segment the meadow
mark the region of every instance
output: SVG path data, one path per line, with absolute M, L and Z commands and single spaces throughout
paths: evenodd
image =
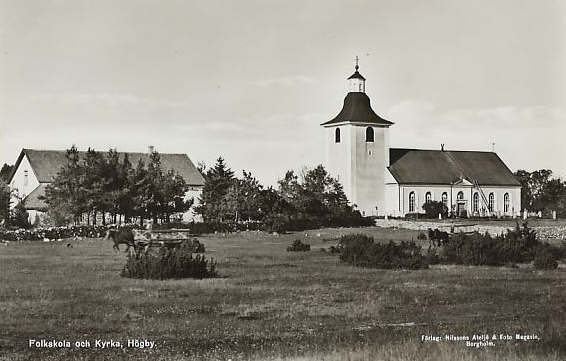
M 417 231 L 371 227 L 359 229 L 324 229 L 280 235 L 252 232 L 204 235 L 198 239 L 206 245 L 206 255 L 218 261 L 219 278 L 199 280 L 190 279 L 159 281 L 129 279 L 119 276 L 126 259 L 125 253 L 114 251 L 110 242 L 100 239 L 66 240 L 62 242 L 14 242 L 0 248 L 0 360 L 279 360 L 283 361 L 350 360 L 566 360 L 566 269 L 562 263 L 558 270 L 540 271 L 529 265 L 502 267 L 434 266 L 427 270 L 409 271 L 356 268 L 339 262 L 338 256 L 321 250 L 335 244 L 325 240 L 351 233 L 366 233 L 381 241 L 414 240 L 427 247 L 429 241 L 417 241 Z M 445 335 L 471 337 L 475 335 L 511 335 L 511 340 L 493 340 L 493 346 L 471 347 L 464 341 L 446 341 Z M 71 347 L 51 348 L 29 347 L 30 339 L 68 341 Z M 285 252 L 295 238 L 311 244 L 311 252 Z M 155 342 L 154 348 L 127 347 L 128 339 Z M 95 340 L 120 342 L 122 347 L 98 348 Z M 538 340 L 515 340 L 515 334 L 537 335 Z M 441 336 L 441 341 L 423 341 L 423 336 Z M 90 347 L 74 347 L 77 341 L 89 341 Z

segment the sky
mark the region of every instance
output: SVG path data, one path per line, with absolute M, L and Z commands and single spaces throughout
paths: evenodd
M 0 162 L 13 164 L 22 148 L 45 149 L 66 149 L 75 143 L 80 150 L 90 147 L 103 151 L 115 146 L 119 151 L 147 151 L 149 144 L 164 153 L 187 153 L 194 163 L 203 162 L 210 166 L 221 155 L 239 176 L 242 170 L 251 171 L 263 184 L 273 185 L 289 169 L 297 170 L 325 162 L 323 123 L 340 112 L 347 89 L 346 78 L 353 73 L 354 59 L 358 55 L 373 109 L 381 116 L 395 123 L 390 129 L 391 147 L 439 149 L 442 142 L 449 150 L 495 150 L 512 170 L 549 168 L 558 176 L 566 177 L 566 59 L 566 2 L 545 0 L 530 1 L 512 0 L 443 1 L 395 0 L 238 1 L 84 0 L 0 0 Z

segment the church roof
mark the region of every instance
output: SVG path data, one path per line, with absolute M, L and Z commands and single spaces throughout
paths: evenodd
M 372 123 L 378 125 L 391 126 L 393 123 L 382 118 L 374 112 L 371 107 L 369 98 L 364 92 L 350 92 L 345 96 L 343 108 L 337 116 L 331 120 L 321 124 L 322 125 L 330 125 L 343 122 L 355 122 Z
M 10 182 L 25 154 L 37 179 L 41 183 L 51 183 L 63 165 L 67 162 L 66 155 L 66 151 L 54 150 L 45 150 L 23 149 L 20 154 L 16 163 L 12 174 L 10 178 Z M 200 186 L 204 185 L 204 179 L 193 163 L 186 154 L 159 153 L 163 171 L 173 170 L 183 177 L 186 183 L 193 186 Z M 149 153 L 143 153 L 127 152 L 130 163 L 135 167 L 140 159 L 144 159 L 146 166 L 149 160 Z M 79 157 L 83 158 L 87 152 L 79 151 Z M 118 152 L 120 159 L 123 159 L 125 152 Z
M 348 78 L 348 80 L 353 79 L 357 79 L 366 80 L 358 71 L 357 69 L 352 75 Z
M 462 179 L 466 179 L 472 182 L 477 181 L 480 186 L 521 186 L 513 174 L 495 152 L 465 151 L 421 150 L 416 149 L 390 148 L 390 163 L 389 170 L 399 184 L 418 184 L 447 185 L 452 184 Z

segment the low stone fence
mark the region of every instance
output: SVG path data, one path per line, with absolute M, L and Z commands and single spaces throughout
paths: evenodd
M 425 221 L 403 220 L 391 219 L 387 220 L 381 219 L 376 219 L 376 226 L 381 227 L 387 227 L 426 231 L 429 228 L 442 230 L 447 232 L 451 232 L 451 227 L 454 227 L 454 232 L 471 232 L 476 231 L 482 233 L 488 232 L 493 235 L 503 233 L 508 229 L 513 227 L 496 226 L 476 224 L 463 224 L 443 222 Z
M 449 232 L 454 225 L 454 232 L 471 232 L 476 231 L 482 233 L 488 232 L 493 235 L 504 233 L 509 229 L 513 229 L 515 226 L 500 226 L 480 224 L 472 224 L 453 222 L 418 221 L 412 220 L 386 219 L 376 219 L 376 226 L 386 228 L 390 227 L 395 228 L 400 228 L 414 230 L 418 230 L 426 232 L 428 228 L 441 230 Z M 551 239 L 566 240 L 566 226 L 562 225 L 555 226 L 543 226 L 533 227 L 541 239 Z

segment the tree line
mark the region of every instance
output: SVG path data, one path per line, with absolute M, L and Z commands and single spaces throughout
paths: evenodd
M 48 206 L 48 214 L 55 224 L 83 223 L 94 224 L 100 219 L 104 225 L 106 218 L 99 215 L 109 215 L 113 223 L 141 221 L 151 219 L 156 222 L 169 222 L 172 216 L 188 211 L 195 201 L 184 197 L 189 187 L 182 177 L 173 170 L 166 171 L 162 170 L 159 152 L 153 152 L 133 166 L 125 152 L 121 157 L 114 149 L 102 154 L 90 148 L 81 156 L 74 145 L 66 153 L 67 162 L 60 170 L 52 183 L 46 187 L 44 199 Z M 296 173 L 288 170 L 275 187 L 265 187 L 249 172 L 243 171 L 241 177 L 237 178 L 221 156 L 211 168 L 201 163 L 198 168 L 206 181 L 195 210 L 206 223 L 231 223 L 254 222 L 260 223 L 271 229 L 301 229 L 320 226 L 359 225 L 363 223 L 363 218 L 348 201 L 340 183 L 329 175 L 322 165 Z M 555 209 L 560 217 L 566 216 L 566 182 L 556 176 L 548 169 L 533 171 L 518 170 L 515 175 L 522 185 L 521 199 L 524 210 L 549 212 Z M 0 223 L 24 227 L 28 217 L 21 202 L 10 211 L 11 191 L 7 183 L 14 166 L 4 165 L 0 173 Z
M 104 154 L 89 148 L 82 158 L 74 145 L 66 153 L 67 162 L 60 170 L 52 183 L 48 185 L 43 198 L 48 206 L 48 213 L 57 224 L 84 222 L 95 225 L 99 214 L 103 225 L 106 223 L 106 215 L 110 215 L 113 223 L 131 222 L 136 218 L 143 224 L 144 219 L 151 219 L 155 222 L 160 221 L 168 222 L 173 214 L 186 211 L 192 206 L 193 200 L 184 198 L 189 187 L 183 178 L 173 170 L 164 171 L 161 166 L 160 154 L 155 151 L 150 153 L 146 164 L 141 157 L 136 165 L 131 165 L 127 152 L 121 158 L 117 151 L 112 149 Z
M 521 184 L 521 206 L 529 211 L 550 213 L 555 210 L 560 217 L 566 217 L 566 182 L 558 177 L 554 177 L 552 171 L 548 169 L 542 169 L 531 172 L 524 170 L 519 170 L 514 173 L 516 178 Z
M 313 169 L 304 169 L 299 175 L 292 171 L 287 171 L 283 178 L 279 180 L 277 188 L 271 187 L 265 187 L 249 172 L 243 171 L 242 178 L 237 178 L 221 156 L 212 167 L 208 169 L 203 164 L 199 168 L 205 179 L 205 183 L 196 212 L 201 215 L 205 222 L 217 222 L 221 223 L 232 222 L 260 222 L 268 229 L 281 231 L 286 230 L 325 226 L 335 226 L 362 225 L 367 222 L 353 206 L 349 204 L 341 184 L 329 175 L 321 164 Z

